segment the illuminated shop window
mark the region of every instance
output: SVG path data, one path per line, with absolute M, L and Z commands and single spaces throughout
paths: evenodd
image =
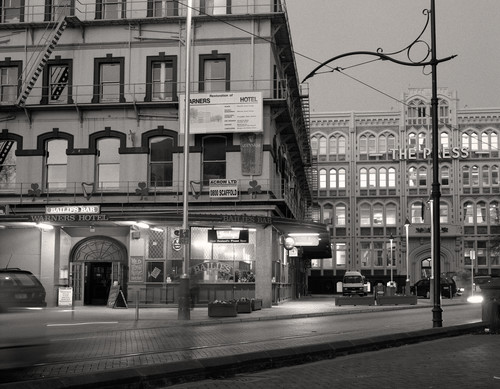
M 346 243 L 336 243 L 335 246 L 335 256 L 336 266 L 339 267 L 345 267 L 346 265 Z

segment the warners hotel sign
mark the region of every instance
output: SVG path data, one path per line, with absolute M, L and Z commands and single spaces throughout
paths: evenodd
M 424 159 L 430 158 L 432 155 L 432 150 L 428 148 L 416 149 L 418 148 L 407 148 L 403 149 L 389 149 L 389 153 L 392 157 L 393 160 L 415 160 L 423 158 Z M 449 148 L 441 148 L 438 152 L 439 158 L 444 159 L 465 159 L 469 157 L 470 153 L 469 149 L 465 147 L 453 147 Z
M 69 221 L 82 222 L 86 222 L 105 221 L 109 220 L 108 215 L 100 214 L 100 205 L 73 205 L 71 206 L 45 206 L 45 215 L 31 215 L 30 218 L 32 222 L 46 222 L 50 221 L 55 222 L 65 222 Z

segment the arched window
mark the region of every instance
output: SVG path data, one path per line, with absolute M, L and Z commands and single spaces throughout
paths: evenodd
M 338 154 L 338 148 L 337 150 L 338 145 L 337 143 L 337 139 L 335 136 L 331 136 L 329 139 L 329 155 L 333 156 Z
M 362 204 L 360 207 L 360 226 L 363 227 L 367 227 L 371 226 L 371 206 L 368 204 Z
M 450 184 L 450 170 L 449 166 L 442 166 L 441 171 L 440 169 L 441 179 L 441 185 L 444 186 L 449 186 Z
M 386 207 L 386 217 L 385 222 L 386 226 L 394 226 L 396 225 L 397 217 L 397 212 L 396 205 L 394 204 L 387 204 Z
M 367 188 L 368 186 L 368 172 L 366 168 L 361 168 L 360 171 L 360 188 Z
M 426 138 L 426 134 L 424 132 L 420 132 L 418 135 L 418 150 L 421 151 L 425 148 L 426 148 L 427 142 Z
M 339 136 L 338 141 L 338 156 L 345 155 L 346 151 L 346 138 L 343 136 Z
M 385 135 L 381 135 L 378 140 L 378 151 L 383 154 L 387 152 L 387 139 Z
M 384 226 L 384 220 L 385 222 L 383 205 L 378 203 L 377 203 L 373 205 L 373 225 L 376 226 Z
M 342 227 L 346 226 L 346 206 L 342 204 L 339 204 L 335 206 L 335 226 Z
M 314 135 L 311 139 L 310 144 L 311 142 L 311 152 L 313 156 L 318 154 L 318 138 L 315 136 Z
M 439 99 L 438 102 L 438 117 L 441 122 L 447 122 L 449 118 L 449 106 L 447 101 L 443 99 Z
M 16 182 L 16 164 L 17 160 L 16 158 L 17 142 L 8 140 L 9 141 L 0 141 L 0 189 L 13 189 Z
M 385 168 L 380 168 L 379 171 L 379 187 L 382 188 L 386 188 L 387 186 L 387 169 Z
M 367 154 L 368 152 L 368 140 L 367 136 L 363 135 L 361 135 L 359 139 L 359 153 L 362 154 Z
M 67 166 L 68 160 L 66 152 L 68 144 L 67 139 L 54 139 L 46 141 L 45 172 L 45 185 L 48 191 L 66 188 L 67 184 Z
M 498 186 L 499 184 L 499 168 L 497 165 L 493 165 L 492 167 L 491 165 L 491 182 L 492 186 Z
M 368 154 L 370 154 L 372 155 L 377 153 L 377 149 L 376 138 L 374 135 L 370 135 L 368 138 Z
M 333 205 L 329 204 L 325 204 L 323 207 L 323 223 L 327 224 L 331 224 L 332 223 L 333 213 Z
M 324 156 L 328 155 L 327 154 L 327 144 L 326 137 L 322 136 L 319 139 L 319 155 Z
M 471 185 L 475 187 L 478 187 L 479 185 L 479 167 L 477 166 L 472 166 L 471 171 Z
M 388 171 L 388 184 L 389 188 L 395 188 L 396 186 L 396 169 L 394 168 L 389 168 Z
M 466 224 L 473 225 L 474 223 L 474 206 L 472 202 L 468 201 L 464 203 L 463 211 L 464 217 L 464 223 Z
M 427 168 L 422 166 L 422 167 L 419 168 L 418 173 L 418 183 L 419 187 L 426 187 L 427 185 Z
M 499 211 L 499 206 L 497 201 L 491 201 L 489 207 L 489 221 L 490 225 L 498 225 L 499 223 L 499 216 L 500 218 Z
M 449 208 L 448 204 L 444 202 L 440 202 L 440 222 L 443 223 L 449 223 Z
M 416 202 L 411 205 L 411 223 L 414 224 L 419 224 L 424 222 L 423 215 L 424 217 L 425 204 L 422 202 Z
M 340 168 L 338 172 L 338 188 L 341 189 L 345 189 L 346 185 L 346 170 L 342 168 Z
M 171 187 L 173 178 L 173 153 L 174 141 L 172 137 L 155 137 L 150 139 L 149 149 L 150 147 L 149 160 L 149 185 L 152 187 Z
M 476 210 L 477 214 L 476 223 L 479 224 L 485 224 L 487 223 L 487 219 L 486 204 L 484 201 L 481 201 L 477 203 Z
M 417 143 L 416 139 L 416 134 L 414 132 L 410 132 L 408 136 L 409 147 L 412 148 L 416 148 Z
M 337 187 L 337 173 L 336 169 L 330 169 L 329 174 L 329 185 L 330 189 L 336 189 Z
M 96 160 L 97 162 L 96 174 L 97 172 L 96 182 L 99 189 L 105 189 L 118 188 L 120 183 L 120 157 L 119 152 L 120 140 L 116 138 L 105 138 L 97 140 L 97 148 L 98 152 Z
M 396 148 L 396 139 L 394 135 L 391 134 L 387 136 L 387 145 L 388 151 L 392 150 Z
M 470 186 L 470 168 L 467 166 L 463 166 L 462 169 L 462 182 L 463 186 L 468 187 Z
M 319 188 L 322 189 L 326 189 L 327 187 L 327 176 L 326 169 L 320 169 L 319 174 Z
M 408 184 L 410 188 L 418 187 L 417 186 L 417 169 L 414 167 L 410 167 L 408 170 Z
M 489 187 L 490 185 L 490 169 L 488 165 L 483 165 L 481 174 L 482 172 L 481 185 L 483 187 Z
M 448 133 L 444 132 L 443 131 L 440 135 L 440 139 L 441 147 L 446 149 L 450 147 L 450 138 Z
M 372 188 L 376 188 L 377 186 L 377 172 L 375 168 L 370 168 L 369 171 L 369 187 Z
M 470 137 L 470 143 L 471 141 L 470 148 L 471 150 L 476 151 L 479 149 L 479 145 L 478 136 L 476 133 L 472 133 Z

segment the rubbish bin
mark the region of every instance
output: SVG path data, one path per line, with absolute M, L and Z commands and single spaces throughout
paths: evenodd
M 388 283 L 387 281 L 387 286 L 385 295 L 388 296 L 392 296 L 396 295 L 396 291 L 397 285 L 395 281 L 389 281 Z
M 500 278 L 492 278 L 491 280 L 481 286 L 482 296 L 483 294 L 482 313 L 482 321 L 488 325 L 490 332 L 496 333 L 500 331 L 500 306 L 499 308 L 500 300 Z

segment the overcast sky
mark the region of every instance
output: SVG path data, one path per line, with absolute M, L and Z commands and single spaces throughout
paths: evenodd
M 320 63 L 340 54 L 360 50 L 375 51 L 380 47 L 387 53 L 401 49 L 413 41 L 421 33 L 427 17 L 421 12 L 430 6 L 430 0 L 286 0 L 293 43 L 299 75 L 301 80 Z M 500 0 L 436 0 L 436 15 L 437 57 L 442 58 L 457 54 L 456 58 L 437 66 L 438 87 L 447 87 L 458 92 L 459 107 L 500 107 Z M 382 92 L 378 92 L 338 72 L 322 74 L 308 80 L 310 92 L 311 110 L 316 112 L 381 110 L 400 109 L 397 100 L 409 88 L 431 87 L 431 75 L 423 75 L 421 67 L 409 67 L 378 61 L 346 70 L 347 74 Z M 355 56 L 331 64 L 343 68 L 363 62 L 370 57 Z M 430 25 L 424 37 L 430 46 Z M 413 53 L 416 57 L 423 51 L 418 47 Z M 397 59 L 406 60 L 405 55 Z

